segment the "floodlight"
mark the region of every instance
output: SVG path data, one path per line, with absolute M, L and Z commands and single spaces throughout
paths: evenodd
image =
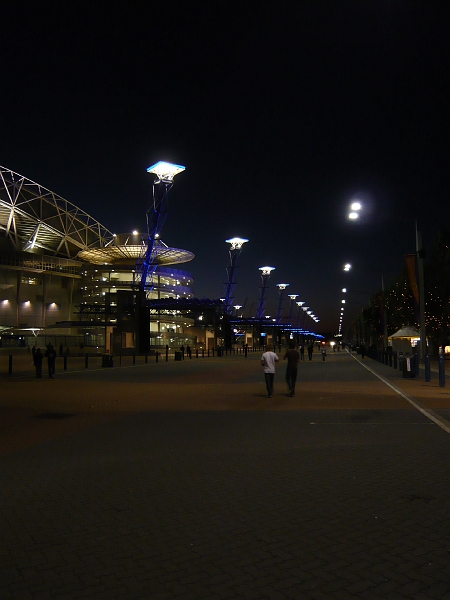
M 348 263 L 344 265 L 344 271 L 350 271 L 351 267 L 352 267 L 351 264 Z
M 274 267 L 266 266 L 262 267 L 261 267 L 258 269 L 262 271 L 262 275 L 270 275 L 271 271 L 275 269 Z
M 291 300 L 295 300 L 296 297 L 298 297 L 298 294 L 289 294 L 288 296 Z
M 159 180 L 166 181 L 172 181 L 175 176 L 179 173 L 185 170 L 184 166 L 174 164 L 162 161 L 160 161 L 146 169 L 148 172 L 156 175 Z
M 356 211 L 361 210 L 362 206 L 360 202 L 356 201 L 352 203 L 350 207 L 352 211 Z
M 281 284 L 276 284 L 280 291 L 284 290 L 285 289 L 290 285 L 286 283 L 279 283 Z
M 359 214 L 356 212 L 350 212 L 348 216 L 349 219 L 354 220 L 358 219 L 359 218 Z
M 305 302 L 303 301 L 297 301 L 296 303 L 300 308 Z

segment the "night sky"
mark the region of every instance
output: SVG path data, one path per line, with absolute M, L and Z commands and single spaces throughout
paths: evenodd
M 276 283 L 289 283 L 288 293 L 297 293 L 321 320 L 318 331 L 337 331 L 343 286 L 347 286 L 348 317 L 367 302 L 367 295 L 381 288 L 381 270 L 387 283 L 404 268 L 404 254 L 415 251 L 415 218 L 423 232 L 425 248 L 430 247 L 440 229 L 450 229 L 449 185 L 449 2 L 364 1 L 256 2 L 235 1 L 172 1 L 137 3 L 99 3 L 87 9 L 85 3 L 12 3 L 1 11 L 1 135 L 0 164 L 30 178 L 76 204 L 115 233 L 145 228 L 145 216 L 152 193 L 152 177 L 145 168 L 162 159 L 187 166 L 185 172 L 177 176 L 169 200 L 169 213 L 161 236 L 167 245 L 193 251 L 195 260 L 183 266 L 194 276 L 193 292 L 196 297 L 222 297 L 228 259 L 227 237 L 240 236 L 249 239 L 240 256 L 234 302 L 255 310 L 259 293 L 261 265 L 275 266 L 268 293 L 267 314 L 275 315 L 277 296 Z M 363 203 L 362 219 L 356 224 L 346 219 L 348 204 L 356 197 Z M 350 275 L 341 270 L 346 261 L 354 265 Z

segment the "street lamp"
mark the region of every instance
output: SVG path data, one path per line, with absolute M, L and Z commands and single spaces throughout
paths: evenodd
M 279 290 L 279 299 L 277 313 L 276 319 L 278 323 L 280 323 L 282 314 L 283 294 L 284 290 L 290 285 L 286 283 L 278 283 L 280 284 L 276 284 Z
M 173 184 L 173 180 L 176 175 L 185 170 L 184 166 L 174 164 L 162 161 L 159 161 L 147 169 L 147 172 L 156 176 L 153 182 L 153 204 L 146 213 L 147 225 L 147 237 L 146 250 L 144 255 L 138 262 L 136 270 L 138 275 L 139 285 L 141 291 L 145 292 L 147 288 L 147 281 L 150 279 L 152 287 L 153 283 L 153 275 L 157 265 L 157 248 L 159 244 L 158 239 L 167 215 L 167 200 L 168 194 Z
M 298 298 L 298 294 L 289 294 L 288 297 L 289 297 L 291 302 L 290 303 L 289 321 L 289 325 L 293 326 L 292 325 L 292 318 L 294 303 L 297 296 Z
M 271 272 L 275 269 L 275 267 L 267 266 L 258 268 L 261 272 L 261 277 L 262 285 L 260 288 L 260 296 L 259 300 L 258 307 L 256 314 L 257 319 L 262 319 L 264 315 L 265 306 L 267 298 L 266 299 L 266 294 L 268 286 L 268 281 L 270 277 Z
M 233 298 L 234 290 L 236 285 L 235 274 L 237 260 L 241 252 L 244 243 L 248 242 L 248 239 L 236 237 L 224 241 L 230 244 L 229 253 L 229 264 L 227 268 L 227 281 L 224 285 L 224 309 L 226 313 L 230 313 L 234 297 Z

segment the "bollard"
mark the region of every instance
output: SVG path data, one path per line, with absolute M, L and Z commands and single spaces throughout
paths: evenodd
M 13 356 L 11 355 L 9 355 L 9 370 L 8 372 L 11 377 L 13 370 Z
M 202 347 L 202 358 L 204 358 L 204 350 Z
M 159 352 L 157 350 L 155 353 L 156 363 L 158 363 L 159 356 Z M 147 359 L 147 356 L 146 357 Z
M 247 346 L 245 346 L 244 351 L 244 355 L 246 359 L 247 357 Z
M 431 380 L 431 370 L 430 361 L 430 357 L 427 353 L 427 355 L 425 355 L 425 380 L 426 382 L 430 382 Z
M 199 356 L 198 353 L 198 349 L 197 347 L 195 351 L 196 355 L 197 360 Z
M 445 356 L 441 353 L 438 358 L 439 376 L 439 387 L 445 387 Z
M 148 356 L 149 355 L 145 354 L 145 364 L 148 364 Z
M 388 356 L 389 367 L 392 367 L 392 353 L 389 353 Z
M 131 364 L 135 365 L 136 363 L 136 355 L 137 354 L 133 353 L 133 363 Z
M 65 355 L 63 359 L 64 369 L 64 371 L 67 371 L 67 355 Z
M 85 367 L 87 370 L 88 366 L 89 356 L 87 352 L 85 355 Z
M 397 361 L 397 352 L 394 352 L 393 355 L 393 368 L 396 370 L 398 368 Z

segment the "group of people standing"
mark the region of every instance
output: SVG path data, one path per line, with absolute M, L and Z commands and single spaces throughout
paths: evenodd
M 53 379 L 55 378 L 56 350 L 50 342 L 46 348 L 45 355 L 41 352 L 40 348 L 32 347 L 33 362 L 36 370 L 36 378 L 42 378 L 42 370 L 43 360 L 45 356 L 47 359 L 49 379 Z
M 284 355 L 284 360 L 287 360 L 286 374 L 285 376 L 289 391 L 290 398 L 295 395 L 295 388 L 297 377 L 297 370 L 299 361 L 304 359 L 304 347 L 300 345 L 300 353 L 296 348 L 296 343 L 290 340 L 289 346 Z M 261 364 L 264 368 L 265 382 L 269 399 L 273 396 L 273 390 L 275 371 L 275 364 L 279 361 L 279 357 L 273 350 L 273 346 L 269 345 L 261 358 Z M 308 346 L 308 354 L 309 360 L 312 360 L 313 348 L 312 344 Z M 322 346 L 321 351 L 322 357 L 322 361 L 325 361 L 326 353 L 326 347 Z

